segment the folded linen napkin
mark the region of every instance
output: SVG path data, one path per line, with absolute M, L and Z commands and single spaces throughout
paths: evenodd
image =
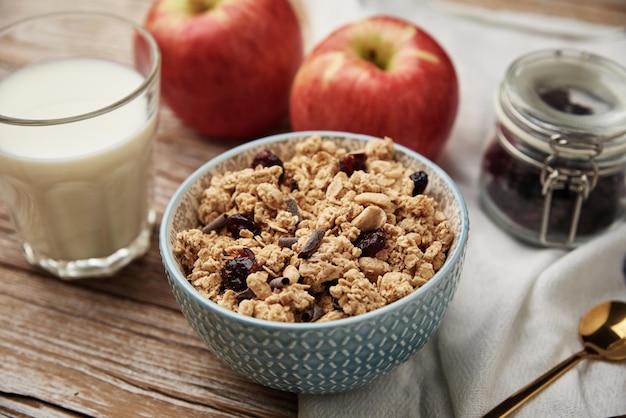
M 489 12 L 463 17 L 431 7 L 430 3 L 395 0 L 385 2 L 370 0 L 333 2 L 314 0 L 307 3 L 315 42 L 341 23 L 379 12 L 399 15 L 417 23 L 439 40 L 455 62 L 461 84 L 461 102 L 454 130 L 439 163 L 457 182 L 466 200 L 470 215 L 471 231 L 465 266 L 458 290 L 438 332 L 415 356 L 394 371 L 365 386 L 349 392 L 324 396 L 300 395 L 299 400 L 299 417 L 478 417 L 550 368 L 582 348 L 577 333 L 580 317 L 594 305 L 605 300 L 626 300 L 626 280 L 623 273 L 626 254 L 626 224 L 572 251 L 531 247 L 518 241 L 494 225 L 482 211 L 478 202 L 478 179 L 482 147 L 491 133 L 494 119 L 492 97 L 509 64 L 520 55 L 538 49 L 560 47 L 584 49 L 609 57 L 624 64 L 626 60 L 626 36 L 608 28 L 550 17 Z M 586 360 L 571 370 L 517 411 L 515 417 L 607 417 L 626 414 L 626 363 Z M 503 18 L 519 25 L 499 25 Z

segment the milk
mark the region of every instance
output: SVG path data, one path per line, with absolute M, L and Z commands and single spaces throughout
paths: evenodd
M 153 141 L 157 123 L 155 105 L 148 105 L 148 98 L 143 94 L 112 111 L 83 121 L 57 125 L 35 126 L 17 126 L 0 123 L 0 196 L 15 222 L 18 234 L 26 249 L 37 257 L 47 257 L 57 260 L 75 260 L 105 257 L 128 245 L 149 227 L 151 197 Z M 54 119 L 92 112 L 123 99 L 143 82 L 144 78 L 132 69 L 113 62 L 89 58 L 63 58 L 32 64 L 0 81 L 0 114 L 23 119 Z

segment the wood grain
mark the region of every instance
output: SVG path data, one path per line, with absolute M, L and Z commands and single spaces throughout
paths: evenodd
M 606 25 L 624 28 L 626 27 L 626 0 L 514 0 L 440 0 L 463 5 L 480 7 L 491 10 L 504 10 L 539 14 L 574 19 Z

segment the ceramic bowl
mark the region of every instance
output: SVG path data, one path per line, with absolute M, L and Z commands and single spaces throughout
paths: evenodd
M 290 158 L 295 143 L 315 133 L 349 150 L 360 149 L 371 137 L 353 134 L 326 131 L 286 133 L 256 140 L 234 148 L 207 162 L 187 179 L 174 194 L 165 211 L 160 230 L 159 245 L 167 277 L 182 312 L 193 328 L 214 354 L 238 372 L 263 385 L 280 390 L 298 393 L 325 394 L 348 390 L 372 381 L 406 361 L 426 343 L 439 326 L 456 290 L 464 261 L 469 229 L 467 209 L 463 198 L 456 185 L 442 169 L 418 154 L 404 147 L 396 145 L 397 157 L 408 167 L 426 171 L 429 176 L 428 194 L 434 197 L 453 226 L 455 238 L 443 267 L 424 285 L 409 295 L 384 307 L 358 316 L 321 323 L 283 323 L 248 317 L 226 309 L 202 296 L 187 280 L 173 250 L 176 232 L 196 227 L 199 223 L 196 215 L 200 196 L 212 175 L 229 170 L 238 170 L 248 166 L 256 152 L 268 148 L 285 160 Z

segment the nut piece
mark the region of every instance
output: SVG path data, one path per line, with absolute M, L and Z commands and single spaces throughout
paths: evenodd
M 382 260 L 378 259 L 374 257 L 360 257 L 358 263 L 359 261 L 359 267 L 364 274 L 369 278 L 370 277 L 376 278 L 383 275 L 391 270 L 391 269 L 388 263 Z
M 393 203 L 390 197 L 385 194 L 381 193 L 369 192 L 359 193 L 355 198 L 355 202 L 359 204 L 366 205 L 375 205 L 387 210 L 395 209 Z
M 368 206 L 355 218 L 351 222 L 353 226 L 357 227 L 360 231 L 365 232 L 371 231 L 379 228 L 383 227 L 387 220 L 386 214 L 384 210 L 378 206 Z

